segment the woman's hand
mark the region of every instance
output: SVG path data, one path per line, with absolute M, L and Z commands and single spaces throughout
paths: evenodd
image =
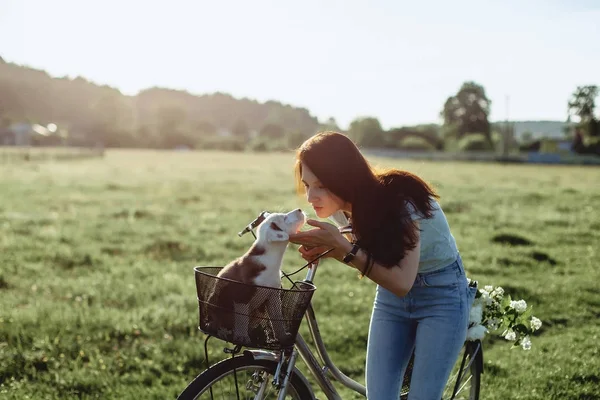
M 320 254 L 330 249 L 334 250 L 323 257 L 332 257 L 341 260 L 352 246 L 344 236 L 339 231 L 337 227 L 329 223 L 308 219 L 307 224 L 318 228 L 299 232 L 295 234 L 291 234 L 289 238 L 290 242 L 301 245 L 299 251 L 304 259 L 308 261 L 312 260 Z

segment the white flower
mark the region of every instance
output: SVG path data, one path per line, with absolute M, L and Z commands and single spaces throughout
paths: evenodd
M 501 320 L 496 318 L 492 318 L 488 320 L 486 324 L 488 328 L 489 329 L 493 331 L 499 328 L 501 321 Z
M 502 297 L 504 294 L 504 289 L 501 287 L 497 287 L 491 292 L 491 296 L 494 297 Z
M 479 289 L 477 297 L 473 302 L 469 314 L 469 327 L 467 331 L 467 341 L 482 340 L 488 333 L 493 332 L 502 337 L 516 346 L 519 345 L 525 350 L 530 350 L 532 345 L 530 337 L 527 335 L 541 328 L 543 322 L 538 318 L 531 316 L 526 300 L 511 300 L 507 306 L 503 297 L 506 291 L 500 286 L 487 285 Z M 518 332 L 514 330 L 518 326 Z
M 524 350 L 530 350 L 531 348 L 531 342 L 529 338 L 529 336 L 525 336 L 521 341 L 521 345 Z
M 516 340 L 516 333 L 514 331 L 510 330 L 504 335 L 505 340 L 512 341 Z
M 485 306 L 489 306 L 493 303 L 493 299 L 490 297 L 488 292 L 484 290 L 480 290 L 481 296 L 480 298 L 482 302 Z
M 469 321 L 470 323 L 479 324 L 481 323 L 482 319 L 483 310 L 481 304 L 472 305 L 469 316 Z
M 530 322 L 531 328 L 534 331 L 536 331 L 541 328 L 542 324 L 542 321 L 539 319 L 533 316 L 532 317 Z
M 487 332 L 488 332 L 484 325 L 476 325 L 470 328 L 469 328 L 467 332 L 467 336 L 466 340 L 471 341 L 478 340 L 482 340 Z
M 527 308 L 527 302 L 526 304 L 525 300 L 520 300 L 516 301 L 512 300 L 510 303 L 510 307 L 514 309 L 519 313 L 521 313 L 525 312 Z

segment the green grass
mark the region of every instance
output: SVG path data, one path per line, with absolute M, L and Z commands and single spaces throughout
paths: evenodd
M 197 309 L 193 267 L 197 265 L 223 265 L 248 248 L 252 237 L 237 238 L 237 232 L 261 210 L 281 211 L 308 206 L 292 192 L 292 154 L 262 154 L 194 152 L 107 151 L 105 158 L 60 162 L 3 164 L 0 174 L 0 397 L 4 399 L 172 399 L 204 367 L 203 336 L 197 329 Z M 503 286 L 511 296 L 527 300 L 545 325 L 533 339 L 533 350 L 511 349 L 508 341 L 486 339 L 482 399 L 600 399 L 600 295 L 598 263 L 600 236 L 600 172 L 598 168 L 470 163 L 427 163 L 389 159 L 372 159 L 377 163 L 405 168 L 419 174 L 436 185 L 470 277 L 481 283 Z M 375 285 L 341 264 L 327 261 L 320 270 L 314 300 L 331 356 L 346 373 L 363 383 L 365 342 Z M 287 272 L 301 265 L 301 258 L 291 248 L 284 259 Z M 211 361 L 223 357 L 221 344 L 212 338 Z M 359 398 L 343 390 L 343 399 Z

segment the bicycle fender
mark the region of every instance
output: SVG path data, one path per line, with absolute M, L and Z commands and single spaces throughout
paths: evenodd
M 266 360 L 270 361 L 279 362 L 279 358 L 277 354 L 273 352 L 262 350 L 246 349 L 243 351 L 244 355 L 252 357 L 255 360 Z
M 481 373 L 482 375 L 484 372 L 483 349 L 482 341 L 478 340 L 471 343 L 471 346 L 479 346 L 475 360 L 475 362 L 478 366 Z
M 245 349 L 243 353 L 246 356 L 252 357 L 255 360 L 263 360 L 272 361 L 276 363 L 280 362 L 277 354 L 272 352 L 263 350 Z M 315 395 L 313 391 L 312 387 L 304 375 L 294 366 L 294 373 L 302 382 L 309 391 L 312 399 L 315 399 Z
M 483 347 L 482 345 L 479 351 L 480 355 L 479 359 L 481 375 L 482 374 L 484 373 L 484 366 L 483 351 Z

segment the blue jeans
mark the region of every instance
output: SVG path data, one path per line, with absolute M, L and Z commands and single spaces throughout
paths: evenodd
M 371 400 L 398 400 L 404 374 L 411 355 L 414 349 L 415 353 L 409 396 L 409 400 L 434 400 L 441 399 L 447 379 L 465 341 L 470 309 L 477 289 L 469 288 L 460 255 L 455 262 L 441 269 L 428 273 L 418 274 L 411 290 L 405 297 L 401 298 L 378 285 L 371 319 L 367 350 L 366 377 L 367 397 Z

